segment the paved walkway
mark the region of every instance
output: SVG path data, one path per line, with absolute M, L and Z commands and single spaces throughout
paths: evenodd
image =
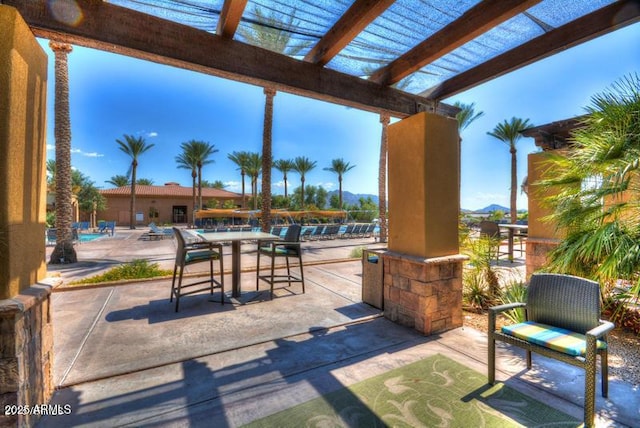
M 361 268 L 359 260 L 320 264 L 320 260 L 341 259 L 358 245 L 376 246 L 372 239 L 367 242 L 331 241 L 305 244 L 307 291 L 303 295 L 299 285 L 277 291 L 272 301 L 265 289 L 255 292 L 255 272 L 246 271 L 242 277 L 243 304 L 222 304 L 210 302 L 207 293 L 184 297 L 179 314 L 168 301 L 170 280 L 159 280 L 81 290 L 55 292 L 52 297 L 52 315 L 54 319 L 54 368 L 57 390 L 51 403 L 72 405 L 71 415 L 44 418 L 41 427 L 96 426 L 195 426 L 236 427 L 326 393 L 439 352 L 483 373 L 486 369 L 486 335 L 464 327 L 430 338 L 386 320 L 377 309 L 360 302 Z M 534 357 L 534 370 L 526 372 L 520 352 L 505 345 L 498 350 L 498 379 L 578 418 L 582 417 L 583 378 L 581 370 L 540 357 Z M 172 267 L 171 240 L 145 242 L 133 238 L 138 232 L 119 231 L 113 239 L 123 241 L 112 250 L 97 242 L 78 246 L 80 263 L 58 270 L 65 279 L 105 269 L 105 265 L 93 257 L 108 253 L 111 263 L 146 254 Z M 598 397 L 597 406 L 601 426 L 640 426 L 640 394 L 621 380 L 611 380 L 609 400 Z M 244 246 L 243 267 L 250 269 L 252 257 L 250 244 Z

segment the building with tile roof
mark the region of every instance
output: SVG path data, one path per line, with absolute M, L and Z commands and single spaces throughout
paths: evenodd
M 152 222 L 159 224 L 185 224 L 192 223 L 193 215 L 192 187 L 186 187 L 170 181 L 162 186 L 148 185 L 136 185 L 136 225 L 146 225 Z M 130 207 L 131 189 L 129 185 L 121 187 L 101 190 L 100 192 L 107 201 L 107 209 L 98 214 L 99 220 L 116 221 L 118 225 L 129 225 L 130 217 Z M 242 195 L 221 189 L 202 187 L 202 202 L 205 207 L 216 201 L 219 208 L 231 201 L 235 207 L 242 207 Z

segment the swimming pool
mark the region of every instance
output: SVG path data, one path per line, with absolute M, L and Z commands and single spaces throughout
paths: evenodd
M 79 234 L 79 238 L 80 242 L 87 242 L 92 241 L 98 239 L 102 237 L 109 236 L 105 234 L 95 233 L 81 233 L 83 234 Z

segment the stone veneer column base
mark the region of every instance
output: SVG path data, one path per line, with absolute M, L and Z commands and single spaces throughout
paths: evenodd
M 40 415 L 5 415 L 5 406 L 30 406 L 48 404 L 54 390 L 52 378 L 53 350 L 53 334 L 50 307 L 50 297 L 52 286 L 46 281 L 23 290 L 20 294 L 10 299 L 0 300 L 0 411 L 0 427 L 34 426 Z
M 559 245 L 560 240 L 554 239 L 544 239 L 528 237 L 526 241 L 526 274 L 527 280 L 534 273 L 546 265 L 548 260 L 548 254 Z
M 446 256 L 426 259 L 388 251 L 381 254 L 384 265 L 384 316 L 392 321 L 405 326 L 412 327 L 425 335 L 429 335 L 463 326 L 462 309 L 462 264 L 468 257 L 461 255 Z

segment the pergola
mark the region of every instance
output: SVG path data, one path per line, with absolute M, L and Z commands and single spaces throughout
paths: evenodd
M 456 112 L 438 104 L 441 100 L 553 54 L 638 21 L 640 6 L 638 0 L 575 0 L 571 1 L 505 0 L 500 1 L 348 0 L 113 0 L 109 2 L 96 0 L 1 0 L 3 4 L 16 7 L 36 36 L 140 58 L 267 87 L 399 117 L 406 117 L 421 111 Z M 254 31 L 281 32 L 290 38 L 289 50 L 275 52 L 249 43 L 243 34 Z
M 459 137 L 455 121 L 450 119 L 458 110 L 440 102 L 455 94 L 563 50 L 640 20 L 640 0 L 503 0 L 499 1 L 443 0 L 165 0 L 0 0 L 0 172 L 0 254 L 0 342 L 8 345 L 0 362 L 0 372 L 11 374 L 0 380 L 0 386 L 19 406 L 47 402 L 51 396 L 52 328 L 49 305 L 51 288 L 41 283 L 46 275 L 44 257 L 45 105 L 47 58 L 32 35 L 64 43 L 99 49 L 265 87 L 267 96 L 283 91 L 380 113 L 382 119 L 391 116 L 405 119 L 389 127 L 389 197 L 395 197 L 388 252 L 382 255 L 384 274 L 385 317 L 429 334 L 461 325 L 461 266 L 464 258 L 458 254 L 457 221 L 459 210 Z M 270 38 L 286 37 L 287 43 L 275 52 Z

